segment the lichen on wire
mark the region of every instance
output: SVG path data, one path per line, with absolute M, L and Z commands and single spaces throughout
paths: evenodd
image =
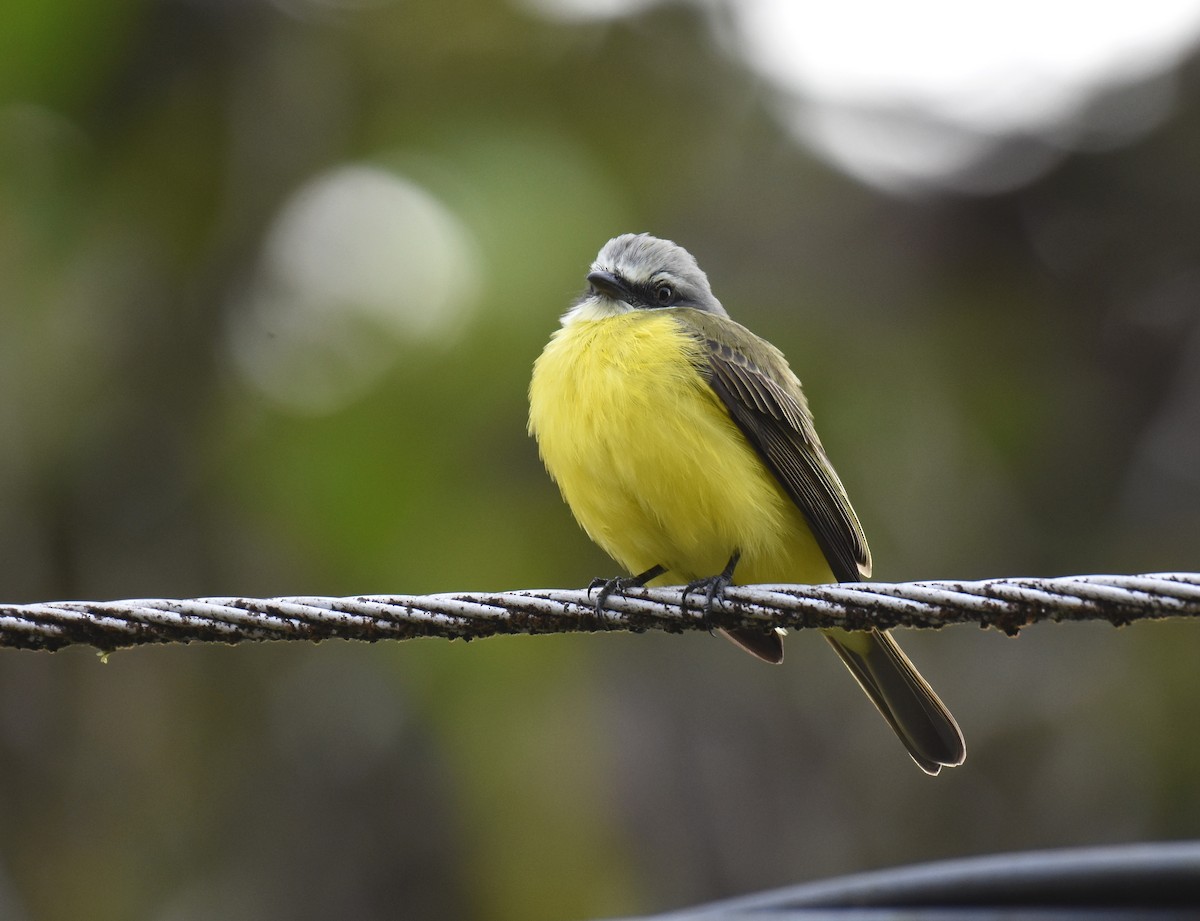
M 853 630 L 900 627 L 933 628 L 968 622 L 1014 634 L 1027 625 L 1044 621 L 1102 620 L 1118 626 L 1139 620 L 1200 616 L 1200 573 L 1179 572 L 1138 575 L 1093 575 L 1068 577 L 813 585 L 762 585 L 729 587 L 710 611 L 703 610 L 702 599 L 675 588 L 644 588 L 611 595 L 600 610 L 588 590 L 531 590 L 423 595 L 369 595 L 350 597 L 147 599 L 103 602 L 72 601 L 0 606 L 0 646 L 49 650 L 84 644 L 105 651 L 145 644 L 345 639 L 369 642 L 427 637 L 467 640 L 502 634 L 632 631 L 676 632 L 757 625 L 803 629 L 838 627 Z

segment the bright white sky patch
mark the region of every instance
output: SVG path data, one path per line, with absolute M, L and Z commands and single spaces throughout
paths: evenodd
M 979 191 L 994 191 L 1026 181 L 1051 164 L 1063 148 L 1126 143 L 1158 124 L 1170 111 L 1174 92 L 1168 75 L 1200 38 L 1200 0 L 923 0 L 727 0 L 713 20 L 723 43 L 778 90 L 778 117 L 814 151 L 867 182 L 891 188 L 944 184 Z M 524 0 L 539 9 L 555 9 L 565 18 L 611 18 L 636 12 L 643 4 L 626 0 Z M 970 177 L 970 168 L 991 155 L 1005 136 L 1035 137 L 1049 145 L 992 175 Z M 1090 113 L 1097 98 L 1144 83 L 1096 121 Z M 721 0 L 692 0 L 707 11 Z
M 990 132 L 1037 128 L 1069 116 L 1096 88 L 1140 80 L 1173 66 L 1195 41 L 1200 24 L 1200 4 L 1193 0 L 1146 0 L 1117 3 L 1106 0 L 928 0 L 841 0 L 829 3 L 780 0 L 740 0 L 731 7 L 748 62 L 782 88 L 819 97 L 823 102 L 852 105 L 913 106 L 967 128 Z

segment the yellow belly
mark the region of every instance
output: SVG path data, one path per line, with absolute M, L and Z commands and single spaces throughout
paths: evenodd
M 530 431 L 537 439 L 542 459 L 576 518 L 591 538 L 633 575 L 660 564 L 669 571 L 658 583 L 679 583 L 721 572 L 735 550 L 742 554 L 736 573 L 738 582 L 833 582 L 832 574 L 801 513 L 772 476 L 696 369 L 701 347 L 681 329 L 680 321 L 670 313 L 635 311 L 617 316 L 572 322 L 557 331 L 535 364 L 530 391 Z

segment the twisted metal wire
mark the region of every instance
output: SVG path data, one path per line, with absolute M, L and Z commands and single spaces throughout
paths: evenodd
M 702 599 L 679 588 L 644 588 L 611 595 L 599 611 L 589 590 L 528 590 L 494 593 L 328 597 L 149 599 L 104 602 L 72 601 L 0 606 L 0 646 L 48 650 L 83 644 L 105 651 L 142 644 L 340 639 L 366 641 L 434 636 L 467 640 L 500 634 L 659 630 L 667 632 L 769 624 L 794 629 L 838 627 L 853 630 L 897 627 L 937 628 L 966 621 L 1014 635 L 1024 626 L 1041 621 L 1105 620 L 1117 626 L 1137 620 L 1200 616 L 1200 572 L 1133 575 L 1096 575 L 1050 578 L 1002 578 L 968 582 L 852 583 L 825 585 L 765 585 L 729 587 L 710 611 L 703 611 Z

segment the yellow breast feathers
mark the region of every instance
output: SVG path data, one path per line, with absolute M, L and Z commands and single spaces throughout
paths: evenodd
M 635 311 L 596 319 L 576 318 L 557 331 L 536 363 L 530 390 L 530 431 L 537 439 L 541 456 L 578 521 L 592 539 L 633 574 L 661 564 L 670 572 L 659 582 L 681 582 L 712 575 L 723 568 L 734 550 L 740 550 L 739 582 L 829 580 L 828 567 L 800 513 L 760 460 L 698 370 L 706 365 L 703 343 L 689 334 L 673 310 Z

